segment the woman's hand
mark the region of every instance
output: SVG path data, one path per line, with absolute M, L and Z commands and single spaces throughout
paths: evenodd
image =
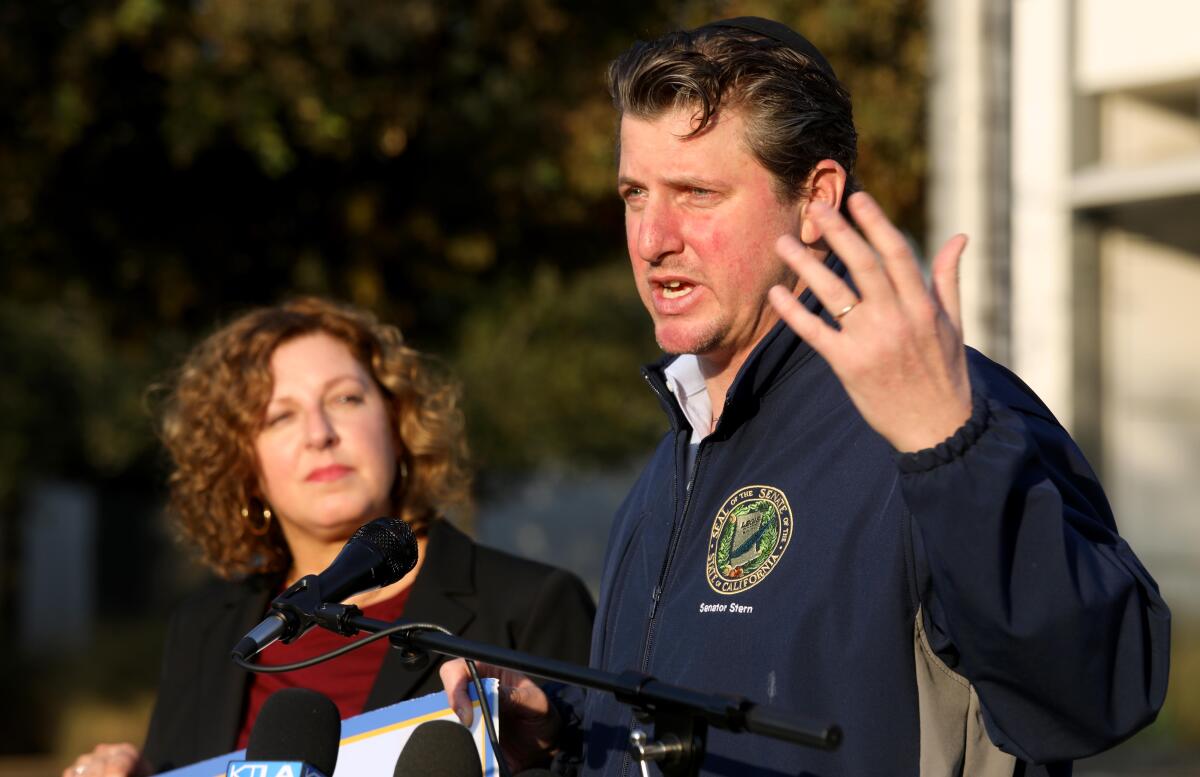
M 128 742 L 117 744 L 99 744 L 90 752 L 77 757 L 72 765 L 63 771 L 62 777 L 148 777 L 151 773 L 150 764 L 144 760 L 136 747 Z
M 501 748 L 503 756 L 511 771 L 515 772 L 542 764 L 555 753 L 560 722 L 559 716 L 539 686 L 527 676 L 519 672 L 477 662 L 476 666 L 480 677 L 493 677 L 499 680 L 499 710 L 502 722 Z M 471 679 L 464 660 L 456 659 L 442 664 L 439 671 L 450 705 L 464 725 L 470 726 L 473 719 L 473 706 L 468 694 Z

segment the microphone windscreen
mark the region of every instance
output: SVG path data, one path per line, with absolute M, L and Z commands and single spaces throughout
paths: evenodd
M 287 688 L 276 692 L 266 699 L 251 730 L 246 751 L 246 761 L 304 761 L 326 775 L 332 775 L 336 766 L 341 729 L 340 715 L 336 705 L 327 697 L 315 691 L 299 688 Z
M 380 582 L 381 587 L 398 581 L 414 567 L 418 559 L 417 541 L 411 527 L 401 519 L 393 517 L 380 517 L 362 526 L 352 534 L 351 540 L 364 541 L 379 551 L 386 561 L 387 569 L 381 571 L 382 576 Z
M 397 760 L 393 777 L 478 777 L 482 774 L 482 766 L 474 737 L 468 729 L 459 723 L 447 720 L 436 720 L 421 724 L 413 732 Z

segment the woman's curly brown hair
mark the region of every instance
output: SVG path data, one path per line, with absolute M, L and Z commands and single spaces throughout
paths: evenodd
M 394 510 L 421 536 L 436 519 L 453 510 L 470 511 L 470 484 L 458 386 L 436 370 L 426 357 L 405 345 L 400 331 L 362 310 L 318 298 L 303 298 L 250 311 L 212 334 L 192 350 L 170 386 L 159 431 L 174 464 L 169 480 L 170 492 L 168 511 L 186 538 L 198 546 L 204 562 L 223 578 L 286 573 L 292 557 L 276 520 L 262 532 L 262 500 L 255 444 L 273 388 L 270 361 L 275 349 L 285 342 L 310 333 L 325 333 L 345 343 L 357 360 L 369 371 L 385 397 L 398 457 L 393 495 Z

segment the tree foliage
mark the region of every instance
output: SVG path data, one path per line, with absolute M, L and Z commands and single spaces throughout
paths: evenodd
M 545 0 L 199 0 L 48 0 L 0 6 L 0 304 L 5 367 L 0 386 L 8 422 L 0 438 L 0 501 L 28 475 L 64 471 L 82 478 L 143 463 L 154 446 L 140 397 L 146 385 L 216 321 L 244 307 L 301 292 L 329 294 L 364 304 L 402 326 L 416 345 L 446 354 L 466 379 L 475 446 L 487 466 L 516 469 L 550 460 L 613 462 L 645 448 L 663 422 L 635 367 L 655 352 L 626 271 L 612 156 L 614 120 L 603 86 L 604 64 L 634 39 L 723 16 L 757 13 L 790 22 L 820 45 L 852 90 L 862 137 L 860 176 L 910 231 L 921 231 L 923 45 L 921 0 L 789 3 L 779 1 L 568 4 Z

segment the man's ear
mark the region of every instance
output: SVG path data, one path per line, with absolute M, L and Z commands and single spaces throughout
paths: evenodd
M 822 237 L 820 229 L 808 214 L 808 205 L 813 202 L 821 202 L 836 212 L 840 209 L 848 177 L 846 170 L 836 160 L 824 159 L 817 163 L 810 174 L 806 188 L 809 196 L 802 198 L 800 205 L 800 241 L 806 245 L 812 245 L 818 242 Z

